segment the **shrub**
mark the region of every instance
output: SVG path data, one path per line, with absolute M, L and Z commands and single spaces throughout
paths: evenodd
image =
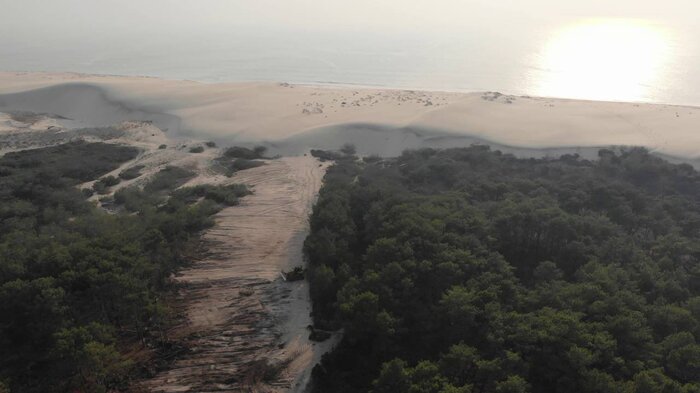
M 172 199 L 188 204 L 193 203 L 199 199 L 202 198 L 221 204 L 232 206 L 237 204 L 240 197 L 250 194 L 250 192 L 245 185 L 239 184 L 232 184 L 234 185 L 223 186 L 201 185 L 193 187 L 187 187 L 176 190 L 172 193 Z
M 263 146 L 259 146 L 251 150 L 252 149 L 236 146 L 232 146 L 234 147 L 227 148 L 224 153 L 224 157 L 231 158 L 237 158 L 250 159 L 248 160 L 263 158 L 263 155 L 267 149 Z
M 109 188 L 120 183 L 120 179 L 110 175 L 100 179 L 96 181 L 93 185 L 93 190 L 99 194 L 105 194 L 109 193 Z
M 126 169 L 120 172 L 118 176 L 122 179 L 125 180 L 130 180 L 138 177 L 141 176 L 140 170 L 144 168 L 144 166 L 142 165 L 138 165 Z
M 341 147 L 340 152 L 341 152 L 346 155 L 351 156 L 356 154 L 356 146 L 350 143 L 346 143 Z
M 200 146 L 195 146 L 197 147 L 191 147 L 189 150 L 190 153 L 202 153 L 204 151 L 204 147 Z
M 93 191 L 99 194 L 104 194 L 108 193 L 108 190 L 106 186 L 102 181 L 99 180 L 95 182 L 92 187 Z
M 229 168 L 237 171 L 249 169 L 257 167 L 264 165 L 264 161 L 255 160 L 251 160 L 239 158 L 232 162 Z
M 45 148 L 6 153 L 3 157 L 3 168 L 34 169 L 24 173 L 40 170 L 45 173 L 59 174 L 61 178 L 86 182 L 94 179 L 119 167 L 119 163 L 125 162 L 135 158 L 138 154 L 139 150 L 133 147 L 119 146 L 100 143 L 90 143 L 79 141 Z M 66 155 L 70 155 L 71 160 L 64 160 Z M 54 176 L 57 180 L 59 176 Z
M 101 180 L 107 187 L 111 187 L 120 183 L 120 178 L 110 175 L 103 178 Z
M 305 276 L 305 270 L 302 266 L 297 266 L 292 269 L 292 270 L 287 272 L 283 272 L 283 275 L 286 281 L 290 281 L 291 282 L 304 280 Z
M 113 197 L 108 195 L 101 197 L 98 199 L 101 204 L 104 205 L 110 205 L 114 203 L 115 201 Z
M 258 156 L 258 158 L 263 158 L 267 150 L 267 147 L 259 145 L 254 147 L 253 150 Z
M 238 204 L 238 198 L 249 194 L 250 192 L 245 185 L 235 184 L 234 185 L 213 187 L 215 186 L 210 186 L 205 190 L 204 197 L 213 201 L 231 206 Z
M 336 161 L 341 159 L 345 157 L 344 155 L 337 152 L 317 149 L 311 149 L 310 152 L 312 156 L 317 158 L 323 161 L 329 160 L 330 161 Z
M 125 187 L 114 193 L 114 202 L 115 204 L 124 206 L 128 211 L 136 212 L 137 211 L 143 212 L 161 202 L 162 198 L 159 198 L 150 193 L 144 192 L 135 187 Z
M 227 148 L 222 157 L 219 157 L 216 161 L 220 166 L 222 172 L 228 176 L 232 176 L 237 171 L 249 169 L 264 165 L 264 161 L 256 160 L 259 158 L 263 158 L 263 155 L 266 150 L 265 146 L 258 146 L 252 150 L 247 148 L 235 146 L 233 147 Z
M 311 332 L 309 336 L 309 340 L 316 342 L 322 342 L 330 338 L 331 337 L 331 333 L 323 330 L 319 330 L 314 328 L 315 327 L 311 327 Z
M 193 172 L 179 167 L 171 166 L 167 166 L 158 172 L 144 188 L 145 191 L 150 192 L 156 192 L 175 189 L 184 183 L 195 175 Z

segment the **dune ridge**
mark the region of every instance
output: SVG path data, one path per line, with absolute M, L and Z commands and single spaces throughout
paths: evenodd
M 176 116 L 165 113 L 130 106 L 127 102 L 115 100 L 110 98 L 106 89 L 98 85 L 78 82 L 69 82 L 25 91 L 0 95 L 0 111 L 7 112 L 29 112 L 51 114 L 57 115 L 90 126 L 108 126 L 125 121 L 151 121 L 160 128 L 166 130 L 179 130 L 181 120 Z
M 655 104 L 600 102 L 503 95 L 499 93 L 457 93 L 346 87 L 295 85 L 284 83 L 239 83 L 207 84 L 189 81 L 175 81 L 147 78 L 70 74 L 14 73 L 0 73 L 0 110 L 29 108 L 43 112 L 58 112 L 85 117 L 86 122 L 108 122 L 149 119 L 168 129 L 172 136 L 196 136 L 224 142 L 249 144 L 265 142 L 281 152 L 298 154 L 300 145 L 306 144 L 329 148 L 349 141 L 376 148 L 365 153 L 395 153 L 399 149 L 422 146 L 461 146 L 475 141 L 519 149 L 551 149 L 621 145 L 644 146 L 660 154 L 690 159 L 700 157 L 700 109 L 695 107 Z M 62 99 L 75 93 L 82 96 L 79 100 Z M 423 136 L 411 137 L 411 132 L 422 129 Z M 382 141 L 392 142 L 394 149 Z M 76 110 L 86 104 L 87 110 Z

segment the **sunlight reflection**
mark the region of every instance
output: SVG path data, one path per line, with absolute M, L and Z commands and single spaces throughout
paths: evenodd
M 545 70 L 539 81 L 535 81 L 536 94 L 541 96 L 570 97 L 599 100 L 642 101 L 646 100 L 651 96 L 650 87 L 663 80 L 671 55 L 671 49 L 669 33 L 663 29 L 641 20 L 597 19 L 583 21 L 559 31 L 546 45 L 539 59 L 538 68 Z

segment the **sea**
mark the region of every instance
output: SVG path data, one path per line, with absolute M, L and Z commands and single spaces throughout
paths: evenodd
M 145 15 L 135 15 L 133 28 L 126 24 L 102 28 L 79 21 L 32 20 L 30 25 L 13 23 L 10 15 L 4 15 L 11 27 L 0 28 L 0 71 L 39 71 L 141 76 L 194 80 L 207 83 L 257 81 L 350 85 L 446 91 L 496 91 L 512 94 L 581 99 L 700 105 L 700 27 L 695 18 L 700 7 L 693 2 L 670 0 L 665 7 L 677 7 L 669 11 L 657 3 L 622 1 L 632 7 L 644 8 L 644 13 L 631 10 L 587 8 L 570 13 L 560 4 L 555 14 L 548 15 L 542 3 L 539 7 L 507 6 L 515 2 L 494 1 L 500 8 L 466 0 L 473 8 L 458 6 L 435 11 L 441 2 L 433 2 L 431 15 L 421 19 L 427 8 L 420 8 L 413 13 L 398 13 L 392 24 L 392 8 L 375 11 L 384 13 L 381 20 L 350 14 L 346 24 L 339 10 L 324 9 L 304 19 L 308 12 L 293 16 L 298 23 L 288 23 L 281 10 L 276 20 L 255 7 L 256 2 L 231 0 L 241 6 L 224 9 L 233 13 L 247 12 L 229 25 L 218 19 L 215 27 L 204 26 L 213 15 L 195 15 L 193 25 L 172 23 L 143 28 Z M 274 2 L 260 0 L 260 7 L 274 8 Z M 360 1 L 368 11 L 369 3 Z

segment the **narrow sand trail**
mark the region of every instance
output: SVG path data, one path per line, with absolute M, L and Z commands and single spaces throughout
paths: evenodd
M 190 349 L 152 378 L 141 383 L 139 387 L 151 392 L 266 392 L 287 391 L 296 381 L 306 380 L 311 361 L 321 356 L 316 353 L 322 346 L 314 346 L 308 340 L 306 326 L 310 323 L 308 295 L 305 282 L 284 282 L 279 271 L 302 265 L 302 244 L 308 229 L 308 218 L 327 166 L 308 156 L 272 159 L 263 166 L 239 172 L 230 181 L 249 185 L 255 193 L 242 199 L 240 205 L 224 209 L 215 216 L 216 225 L 202 235 L 202 248 L 207 253 L 176 278 L 183 287 L 181 294 L 187 319 L 170 333 L 170 338 L 180 342 Z

